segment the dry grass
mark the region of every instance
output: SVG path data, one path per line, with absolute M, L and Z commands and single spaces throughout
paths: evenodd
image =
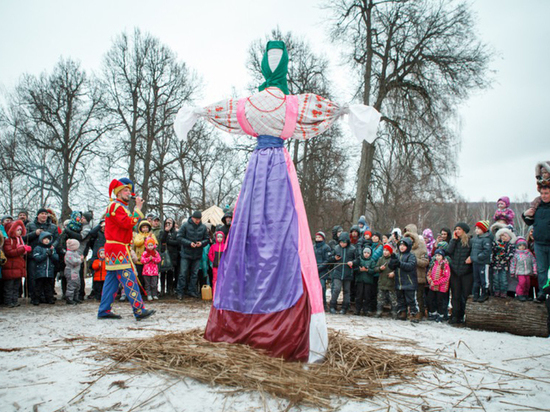
M 93 347 L 100 357 L 113 359 L 114 363 L 108 367 L 108 373 L 117 372 L 142 373 L 147 372 L 166 373 L 179 377 L 188 377 L 215 386 L 224 386 L 265 393 L 288 400 L 293 404 L 301 404 L 327 408 L 331 407 L 331 397 L 335 395 L 352 399 L 364 399 L 388 391 L 390 386 L 414 378 L 419 367 L 436 362 L 418 356 L 399 353 L 383 346 L 388 343 L 395 345 L 397 341 L 386 341 L 370 337 L 359 340 L 333 331 L 329 333 L 329 347 L 325 361 L 320 364 L 303 364 L 270 357 L 259 351 L 244 345 L 211 342 L 204 340 L 201 328 L 179 333 L 160 334 L 150 338 L 132 339 L 115 339 L 103 340 Z

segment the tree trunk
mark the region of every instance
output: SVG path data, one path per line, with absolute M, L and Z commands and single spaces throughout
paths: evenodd
M 466 307 L 466 326 L 474 329 L 478 329 L 487 331 L 506 332 L 516 335 L 525 336 L 529 336 L 548 337 L 547 320 L 547 312 L 545 305 L 535 304 L 531 302 L 520 302 L 509 298 L 505 299 L 492 298 L 482 303 L 472 302 L 470 298 Z
M 366 209 L 368 186 L 369 188 L 372 171 L 375 148 L 374 144 L 363 141 L 362 146 L 362 150 L 358 174 L 356 195 L 354 204 L 352 221 L 357 222 L 361 215 L 365 213 Z M 372 25 L 371 16 L 374 5 L 372 0 L 364 0 L 362 7 L 362 14 L 365 25 L 367 31 L 366 35 L 367 51 L 365 66 L 365 70 L 363 74 L 364 78 L 363 104 L 370 105 L 371 89 L 371 82 L 373 58 L 372 35 Z
M 352 221 L 357 222 L 361 215 L 365 214 L 366 208 L 368 186 L 371 178 L 375 149 L 375 145 L 367 142 L 363 141 L 362 145 L 361 160 L 357 176 L 357 188 L 355 201 L 353 209 L 353 216 Z

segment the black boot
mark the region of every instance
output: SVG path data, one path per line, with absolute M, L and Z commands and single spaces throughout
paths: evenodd
M 119 319 L 123 318 L 121 316 L 111 312 L 104 315 L 102 316 L 98 316 L 98 319 Z
M 136 318 L 137 321 L 140 321 L 149 317 L 155 313 L 157 311 L 153 310 L 150 310 L 144 309 L 141 314 L 137 315 Z
M 77 303 L 75 301 L 70 298 L 66 298 L 66 304 L 69 305 L 77 305 Z

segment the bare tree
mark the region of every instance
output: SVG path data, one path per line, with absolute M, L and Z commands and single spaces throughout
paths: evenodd
M 147 33 L 143 34 L 139 29 L 135 29 L 132 37 L 125 33 L 116 38 L 111 48 L 106 54 L 103 66 L 102 83 L 106 91 L 105 103 L 112 121 L 117 124 L 117 134 L 113 133 L 116 143 L 113 152 L 126 161 L 129 178 L 136 183 L 144 198 L 149 199 L 146 205 L 163 205 L 163 190 L 154 194 L 150 194 L 151 183 L 155 181 L 163 187 L 165 180 L 164 172 L 167 166 L 177 163 L 174 133 L 172 127 L 177 110 L 186 102 L 191 102 L 199 87 L 198 78 L 187 69 L 186 64 L 177 61 L 176 55 L 156 38 Z
M 101 93 L 96 83 L 88 78 L 86 74 L 75 61 L 61 59 L 54 68 L 52 74 L 44 73 L 37 77 L 30 75 L 24 75 L 10 100 L 10 108 L 4 112 L 4 117 L 19 140 L 16 156 L 12 165 L 18 173 L 30 179 L 41 192 L 41 201 L 45 200 L 44 193 L 49 193 L 59 200 L 62 212 L 62 218 L 67 218 L 70 213 L 70 197 L 83 179 L 86 172 L 86 165 L 96 154 L 97 144 L 108 128 L 100 122 L 101 113 L 100 109 Z
M 339 0 L 326 5 L 333 15 L 330 31 L 333 41 L 343 46 L 346 59 L 358 72 L 356 95 L 365 104 L 373 106 L 382 113 L 382 132 L 387 140 L 386 144 L 376 141 L 371 144 L 364 141 L 357 178 L 357 185 L 353 216 L 355 220 L 365 212 L 369 189 L 372 185 L 374 164 L 387 155 L 388 146 L 399 144 L 409 157 L 408 165 L 422 161 L 427 169 L 431 178 L 442 181 L 456 167 L 450 155 L 442 166 L 438 168 L 433 160 L 438 151 L 451 155 L 459 136 L 452 126 L 455 118 L 458 104 L 468 98 L 472 90 L 487 87 L 489 83 L 487 75 L 491 53 L 477 38 L 471 13 L 467 3 L 449 0 Z

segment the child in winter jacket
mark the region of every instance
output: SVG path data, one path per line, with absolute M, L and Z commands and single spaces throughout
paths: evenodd
M 515 214 L 511 208 L 510 210 L 510 202 L 509 197 L 505 196 L 499 198 L 497 202 L 497 209 L 495 213 L 493 219 L 495 223 L 500 221 L 504 224 L 514 226 L 514 220 Z
M 418 323 L 420 319 L 420 314 L 416 294 L 418 287 L 417 267 L 416 256 L 411 251 L 413 244 L 411 237 L 403 237 L 398 243 L 399 253 L 395 258 L 390 261 L 389 266 L 395 274 L 396 284 L 396 291 L 398 306 L 398 319 L 403 320 L 407 320 L 407 308 L 409 310 L 412 322 Z
M 518 237 L 516 243 L 516 249 L 510 265 L 510 275 L 518 278 L 518 284 L 516 288 L 516 299 L 523 302 L 527 301 L 530 287 L 530 278 L 537 275 L 537 265 L 535 257 L 527 248 L 527 241 L 522 237 Z
M 66 303 L 70 305 L 75 305 L 82 302 L 79 297 L 80 288 L 85 286 L 80 283 L 80 266 L 84 259 L 84 258 L 78 251 L 80 244 L 76 239 L 68 239 L 66 245 L 67 245 L 67 249 L 64 260 L 65 260 L 65 267 L 64 274 L 67 281 L 66 298 Z
M 145 250 L 141 256 L 141 262 L 143 265 L 143 275 L 145 283 L 145 289 L 147 294 L 147 298 L 149 301 L 153 300 L 158 300 L 158 281 L 159 275 L 158 266 L 162 259 L 160 255 L 156 249 L 157 243 L 153 237 L 148 237 L 145 241 Z
M 92 268 L 94 272 L 93 277 L 93 284 L 92 295 L 96 300 L 100 301 L 101 299 L 103 287 L 106 275 L 106 266 L 105 253 L 104 248 L 100 248 L 97 253 L 97 259 L 94 260 L 92 264 Z
M 210 248 L 208 252 L 208 258 L 212 265 L 212 271 L 213 275 L 212 282 L 212 291 L 214 295 L 215 289 L 216 286 L 218 269 L 221 259 L 226 246 L 225 241 L 225 234 L 221 231 L 217 231 L 215 234 L 215 243 Z
M 434 254 L 436 261 L 434 265 L 428 274 L 427 278 L 429 286 L 428 299 L 427 298 L 429 316 L 428 319 L 440 322 L 448 318 L 449 291 L 450 275 L 450 266 L 448 262 L 445 258 L 445 251 L 439 248 Z
M 331 271 L 332 277 L 331 297 L 330 306 L 330 313 L 335 314 L 336 312 L 337 300 L 342 288 L 344 293 L 344 297 L 342 307 L 340 314 L 344 314 L 348 311 L 350 304 L 351 283 L 353 279 L 353 262 L 356 258 L 356 249 L 351 244 L 350 235 L 346 232 L 342 232 L 339 239 L 339 243 L 335 248 L 334 254 L 328 263 L 335 263 L 340 264 Z
M 392 316 L 395 320 L 397 317 L 397 298 L 395 290 L 395 274 L 389 267 L 389 263 L 393 255 L 393 249 L 389 244 L 383 245 L 383 255 L 378 260 L 374 268 L 375 273 L 379 274 L 376 317 L 381 317 L 384 305 L 390 303 Z
M 475 228 L 475 232 L 476 236 L 471 239 L 471 246 L 472 246 L 470 258 L 472 262 L 473 272 L 473 302 L 483 302 L 488 299 L 486 291 L 487 286 L 486 281 L 486 267 L 490 262 L 492 246 L 492 242 L 488 231 L 489 227 L 489 221 L 485 220 L 476 223 Z
M 146 248 L 145 243 L 146 239 L 150 237 L 158 244 L 158 240 L 152 231 L 152 227 L 150 223 L 146 220 L 142 220 L 138 225 L 138 232 L 134 235 L 133 244 L 133 249 L 137 257 L 137 261 L 135 264 L 137 272 L 138 279 L 142 286 L 145 282 L 143 274 L 143 264 L 141 260 L 142 255 Z
M 511 230 L 506 227 L 499 229 L 496 233 L 495 239 L 493 242 L 491 262 L 491 267 L 493 270 L 493 288 L 495 297 L 499 297 L 506 298 L 508 287 L 508 272 L 510 267 L 510 263 L 514 255 L 514 244 L 516 240 L 516 237 Z
M 19 292 L 19 288 L 21 284 L 21 279 L 26 277 L 26 262 L 24 256 L 31 252 L 31 247 L 24 243 L 23 238 L 26 234 L 26 230 L 22 221 L 18 220 L 12 222 L 6 223 L 5 227 L 7 234 L 7 238 L 4 244 L 4 252 L 7 260 L 2 270 L 2 277 L 4 285 L 4 302 L 7 306 L 12 308 L 20 305 L 18 302 Z
M 54 304 L 55 268 L 59 258 L 52 244 L 53 236 L 50 232 L 41 232 L 38 239 L 38 243 L 32 253 L 32 258 L 35 263 L 35 267 L 33 276 L 35 281 L 33 295 L 31 303 L 38 306 L 43 295 L 45 299 L 45 303 L 50 304 Z
M 374 267 L 375 263 L 371 256 L 373 251 L 368 246 L 364 248 L 362 256 L 357 258 L 353 265 L 358 268 L 357 275 L 355 279 L 356 285 L 356 293 L 355 304 L 356 308 L 355 315 L 361 315 L 361 313 L 365 316 L 370 313 L 372 290 L 374 286 Z
M 373 242 L 372 237 L 372 233 L 370 230 L 366 230 L 362 233 L 361 237 L 357 243 L 358 247 L 362 249 L 363 251 L 365 247 L 371 247 L 371 246 Z

